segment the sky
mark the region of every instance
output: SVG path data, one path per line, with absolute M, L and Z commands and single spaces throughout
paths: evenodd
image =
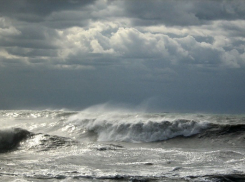
M 59 0 L 0 0 L 0 109 L 61 109 L 80 110 L 98 104 L 107 104 L 115 107 L 121 105 L 130 108 L 138 108 L 151 112 L 197 112 L 220 113 L 245 113 L 245 0 L 239 0 L 140 0 Z

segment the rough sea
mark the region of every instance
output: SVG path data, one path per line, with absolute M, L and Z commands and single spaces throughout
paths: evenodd
M 32 181 L 36 182 L 47 181 L 104 181 L 108 182 L 121 181 L 144 182 L 148 181 L 159 182 L 177 181 L 182 182 L 186 181 L 201 182 L 216 182 L 245 181 L 245 115 L 231 115 L 160 113 L 148 113 L 118 110 L 96 110 L 86 109 L 82 111 L 50 110 L 0 110 L 0 117 L 1 128 L 0 133 L 0 181 Z

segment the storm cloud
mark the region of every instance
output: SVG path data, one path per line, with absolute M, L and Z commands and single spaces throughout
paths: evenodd
M 243 113 L 245 106 L 245 83 L 244 79 L 245 73 L 245 4 L 243 0 L 230 1 L 226 0 L 220 1 L 209 0 L 205 1 L 184 0 L 150 1 L 141 0 L 131 1 L 112 0 L 80 1 L 71 0 L 61 1 L 50 0 L 42 1 L 33 1 L 25 0 L 15 1 L 1 1 L 0 14 L 0 93 L 1 109 L 30 108 L 58 108 L 81 109 L 91 105 L 107 102 L 118 103 L 127 103 L 135 106 L 147 102 L 147 109 L 151 111 L 204 112 L 220 112 Z

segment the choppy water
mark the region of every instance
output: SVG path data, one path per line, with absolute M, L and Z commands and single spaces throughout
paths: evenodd
M 88 109 L 80 112 L 66 111 L 24 111 L 20 110 L 10 111 L 0 111 L 0 121 L 1 125 L 0 136 L 0 177 L 1 181 L 86 181 L 212 181 L 245 181 L 245 116 L 241 115 L 182 114 L 170 113 L 140 113 L 116 110 L 111 111 Z

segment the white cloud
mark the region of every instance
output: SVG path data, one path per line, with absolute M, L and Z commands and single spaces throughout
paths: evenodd
M 245 36 L 243 32 L 245 21 L 241 19 L 235 20 L 211 19 L 209 23 L 201 24 L 193 13 L 199 11 L 198 16 L 202 16 L 204 12 L 200 9 L 194 11 L 193 7 L 198 7 L 203 4 L 190 1 L 186 4 L 180 3 L 173 7 L 173 1 L 168 1 L 164 2 L 160 1 L 153 3 L 146 2 L 138 7 L 135 2 L 113 1 L 98 0 L 93 4 L 72 10 L 63 9 L 59 11 L 51 11 L 42 22 L 31 26 L 27 23 L 23 24 L 17 21 L 13 21 L 20 27 L 15 27 L 7 18 L 0 18 L 0 40 L 7 48 L 2 47 L 2 57 L 6 56 L 6 60 L 11 55 L 21 60 L 25 57 L 31 63 L 43 61 L 44 64 L 50 63 L 55 65 L 62 64 L 67 65 L 72 64 L 84 66 L 84 61 L 88 64 L 88 60 L 92 59 L 91 65 L 95 63 L 96 59 L 102 59 L 95 55 L 101 54 L 104 60 L 110 57 L 114 59 L 114 62 L 141 59 L 145 61 L 156 59 L 163 62 L 177 65 L 185 63 L 204 67 L 239 67 L 244 66 L 244 48 Z M 171 15 L 167 8 L 181 9 L 182 5 L 185 7 L 173 17 L 180 16 L 188 22 L 195 21 L 194 24 L 183 25 L 173 21 L 170 27 L 164 24 L 165 19 L 163 15 Z M 139 19 L 142 21 L 158 21 L 159 16 L 163 22 L 154 24 L 134 24 L 135 19 Z M 232 5 L 228 6 L 226 1 L 226 11 L 220 10 L 224 14 L 230 14 L 234 17 L 236 12 Z M 130 10 L 136 9 L 141 14 L 145 8 L 148 9 L 154 8 L 157 12 L 151 12 L 147 11 L 145 15 L 141 17 Z M 156 13 L 163 9 L 167 10 L 161 16 Z M 41 50 L 49 46 L 53 48 L 48 51 Z M 220 7 L 218 3 L 214 3 L 215 6 Z M 76 59 L 76 63 L 73 63 L 72 59 Z M 164 8 L 159 5 L 165 4 Z M 208 7 L 213 3 L 209 2 Z
M 240 37 L 229 37 L 227 32 L 225 29 L 219 28 L 220 22 L 214 22 L 210 25 L 206 25 L 202 27 L 196 26 L 187 27 L 183 30 L 179 27 L 173 27 L 169 30 L 165 27 L 161 26 L 149 27 L 143 28 L 145 27 L 121 27 L 120 23 L 102 22 L 96 22 L 86 29 L 78 27 L 68 28 L 70 29 L 59 30 L 60 40 L 62 42 L 63 60 L 67 59 L 70 55 L 74 56 L 84 54 L 94 53 L 109 54 L 123 58 L 140 59 L 150 60 L 153 59 L 161 59 L 166 62 L 171 62 L 175 64 L 182 63 L 195 64 L 199 66 L 201 65 L 205 66 L 208 65 L 232 67 L 238 67 L 242 65 L 242 61 L 235 61 L 239 60 L 243 53 L 239 53 L 233 54 L 233 59 L 227 57 L 228 52 L 224 48 L 231 47 Z M 202 38 L 209 37 L 213 38 L 213 42 L 209 42 L 201 41 L 196 39 L 197 35 Z M 81 58 L 81 63 L 82 65 L 83 58 Z M 234 25 L 234 21 L 230 23 Z M 215 31 L 215 27 L 217 27 L 217 31 Z

